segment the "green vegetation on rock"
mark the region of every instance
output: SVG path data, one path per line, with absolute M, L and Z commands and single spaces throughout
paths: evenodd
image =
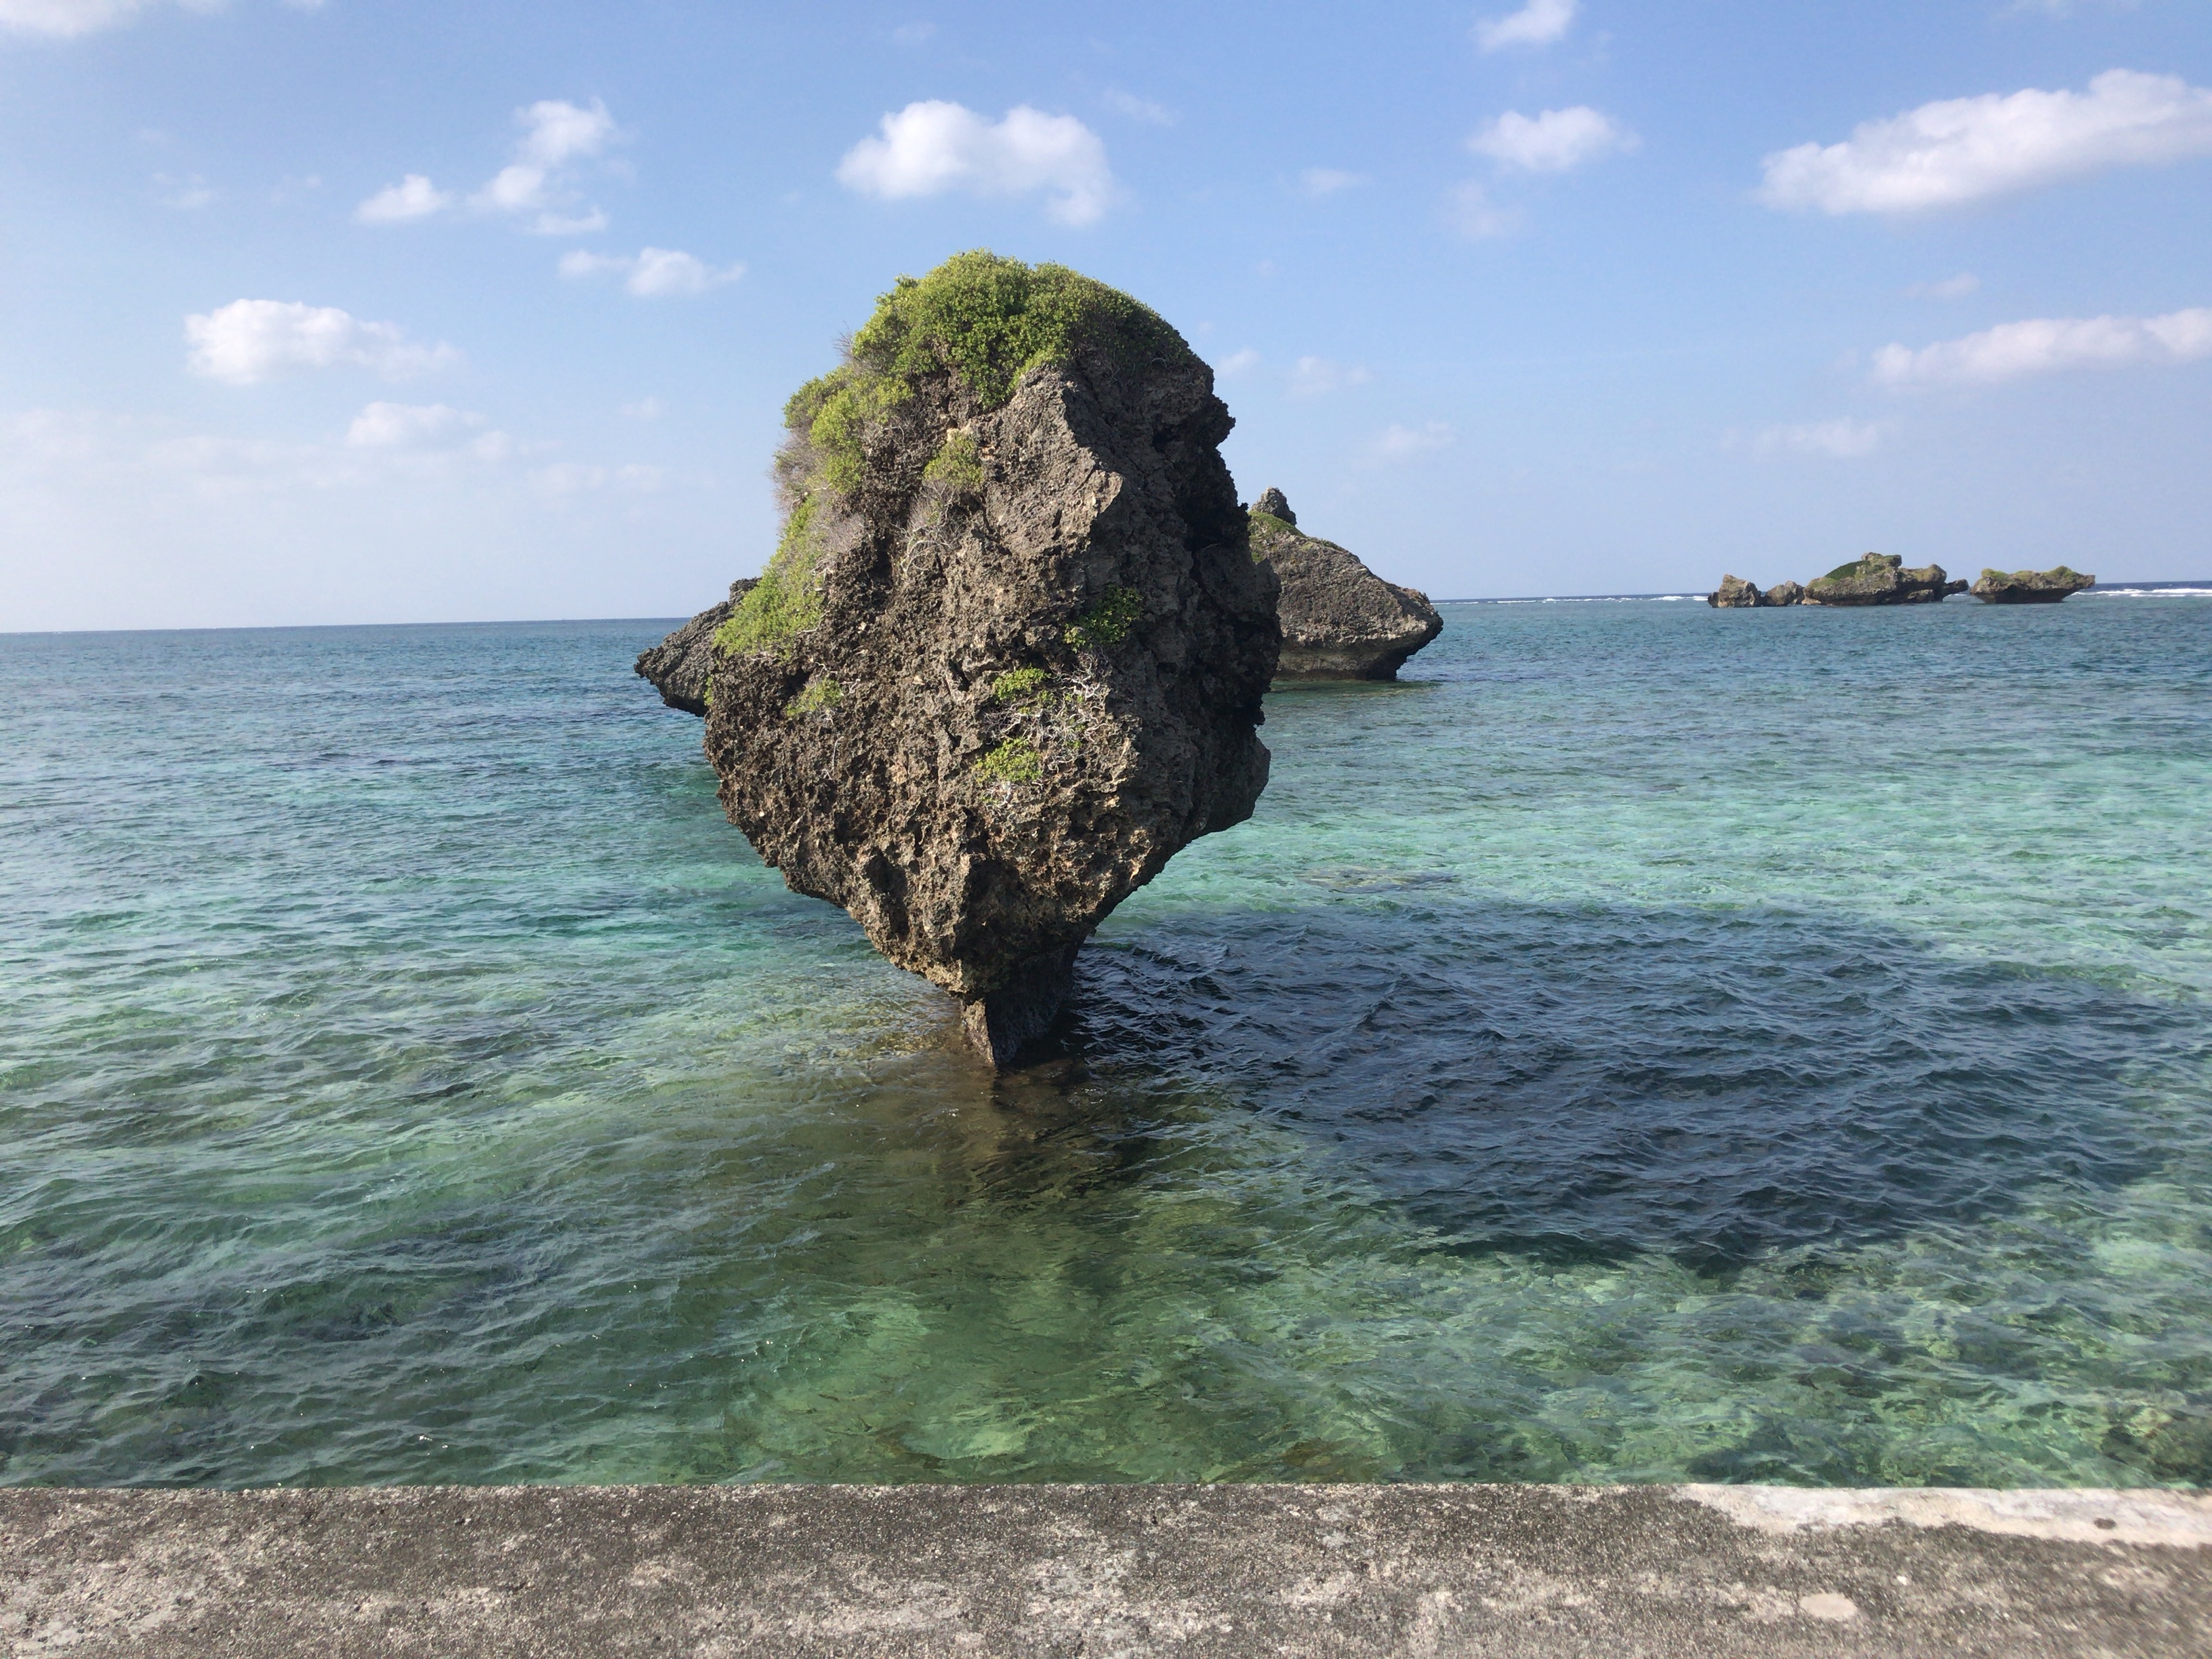
M 973 436 L 966 433 L 957 431 L 948 434 L 941 449 L 924 469 L 924 479 L 944 486 L 956 493 L 972 495 L 981 491 L 984 480 L 980 452 Z
M 1294 536 L 1300 533 L 1291 526 L 1284 520 L 1271 514 L 1252 509 L 1248 514 L 1253 529 L 1262 532 Z
M 1188 347 L 1163 319 L 1127 295 L 1060 264 L 1024 263 L 975 249 L 953 256 L 923 277 L 900 276 L 892 290 L 881 295 L 871 320 L 853 337 L 842 366 L 804 385 L 785 405 L 787 425 L 806 432 L 822 458 L 825 481 L 848 494 L 863 474 L 863 434 L 868 424 L 912 398 L 918 380 L 947 372 L 974 393 L 987 410 L 1003 405 L 1030 368 L 1068 362 L 1079 343 L 1103 346 L 1136 365 L 1166 352 L 1188 353 Z
M 996 677 L 992 683 L 991 695 L 995 701 L 1012 703 L 1036 703 L 1048 701 L 1051 695 L 1046 689 L 1048 677 L 1044 670 L 1033 666 L 1010 671 Z
M 787 718 L 794 720 L 834 708 L 842 699 L 843 694 L 842 686 L 834 679 L 823 678 L 810 683 L 799 695 L 785 705 L 784 713 Z
M 812 529 L 817 500 L 809 495 L 792 513 L 776 550 L 759 580 L 713 635 L 715 647 L 725 654 L 741 655 L 771 651 L 787 661 L 794 638 L 819 622 L 823 610 L 817 571 L 820 550 Z
M 1038 781 L 1042 776 L 1042 759 L 1034 744 L 1026 738 L 1014 738 L 996 745 L 975 762 L 972 769 L 976 776 L 987 782 L 1012 785 Z
M 1109 588 L 1103 599 L 1063 632 L 1066 643 L 1079 649 L 1089 647 L 1109 648 L 1121 644 L 1143 616 L 1143 597 L 1133 589 L 1116 586 Z
M 1832 570 L 1824 576 L 1814 580 L 1824 581 L 1850 580 L 1877 575 L 1890 568 L 1890 561 L 1882 555 L 1870 553 L 1856 560 Z

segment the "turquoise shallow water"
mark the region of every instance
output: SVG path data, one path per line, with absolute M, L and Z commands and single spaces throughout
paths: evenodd
M 40 1483 L 1357 1478 L 2129 1485 L 2212 1481 L 2212 599 L 2088 598 L 2057 608 L 1726 613 L 1667 602 L 1460 606 L 1403 684 L 1281 690 L 1268 704 L 1275 777 L 1253 823 L 1188 850 L 1087 949 L 1061 1057 L 995 1083 L 951 1045 L 947 1005 L 874 957 L 842 914 L 787 893 L 720 818 L 693 720 L 664 710 L 627 665 L 659 623 L 0 638 L 0 1482 Z

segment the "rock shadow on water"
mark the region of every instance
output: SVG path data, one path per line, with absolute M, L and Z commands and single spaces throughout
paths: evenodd
M 1323 873 L 1343 902 L 1242 916 L 1182 914 L 1113 929 L 1084 954 L 1060 1052 L 1111 1094 L 1174 1084 L 1222 1090 L 1279 1125 L 1332 1143 L 1340 1159 L 1465 1253 L 1514 1252 L 1573 1261 L 1659 1254 L 1723 1280 L 1755 1257 L 1805 1247 L 1847 1247 L 2000 1215 L 2029 1191 L 2118 1189 L 2160 1167 L 2166 1154 L 2141 1106 L 2145 1068 L 2203 1066 L 2203 1036 L 2185 1012 L 2075 976 L 1942 954 L 1911 939 L 1837 918 L 1790 912 L 1519 906 L 1455 900 L 1449 883 L 1362 868 Z

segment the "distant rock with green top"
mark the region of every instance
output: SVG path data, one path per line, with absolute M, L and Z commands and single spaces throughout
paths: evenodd
M 732 584 L 729 597 L 696 615 L 635 659 L 635 672 L 653 684 L 668 707 L 703 717 L 707 711 L 708 684 L 714 654 L 714 636 L 757 580 L 745 577 Z
M 1860 559 L 1814 580 L 1805 586 L 1804 603 L 1828 606 L 1878 606 L 1940 602 L 1948 595 L 1966 592 L 1966 583 L 1949 580 L 1942 568 L 1935 564 L 1914 569 L 1903 568 L 1901 556 L 1869 552 Z
M 2094 586 L 2096 577 L 2076 572 L 2062 564 L 2047 571 L 2024 571 L 2008 573 L 1985 568 L 1969 592 L 1986 604 L 2057 604 L 2075 592 Z
M 1384 581 L 1347 549 L 1301 532 L 1281 490 L 1273 488 L 1263 491 L 1249 512 L 1252 556 L 1269 565 L 1280 582 L 1279 615 L 1282 642 L 1279 678 L 1393 680 L 1406 660 L 1439 635 L 1443 622 L 1423 592 Z
M 1244 820 L 1266 782 L 1269 757 L 1255 731 L 1278 652 L 1275 574 L 1251 556 L 1245 519 L 1218 447 L 1233 425 L 1206 365 L 1164 320 L 1129 297 L 1060 266 L 1027 264 L 977 251 L 887 292 L 838 367 L 793 397 L 774 472 L 785 513 L 781 541 L 759 580 L 716 626 L 706 744 L 727 814 L 793 889 L 843 906 L 884 956 L 958 997 L 969 1040 L 995 1064 L 1009 1064 L 1048 1025 L 1068 990 L 1076 950 L 1101 920 L 1193 839 Z

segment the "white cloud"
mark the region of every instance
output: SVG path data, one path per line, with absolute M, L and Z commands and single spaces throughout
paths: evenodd
M 1861 422 L 1846 417 L 1834 420 L 1771 428 L 1758 434 L 1753 447 L 1760 453 L 1790 453 L 1842 459 L 1861 458 L 1875 452 L 1885 437 L 1885 428 L 1881 422 Z
M 1514 210 L 1500 208 L 1491 200 L 1485 185 L 1470 179 L 1455 187 L 1447 196 L 1444 217 L 1455 230 L 1469 240 L 1480 240 L 1510 235 L 1519 227 L 1519 215 Z
M 626 418 L 641 421 L 652 421 L 659 418 L 665 411 L 665 406 L 658 398 L 647 397 L 637 401 L 621 405 L 618 412 Z
M 1164 126 L 1174 125 L 1177 118 L 1174 112 L 1161 104 L 1118 88 L 1109 88 L 1102 96 L 1102 100 L 1110 108 L 1127 118 L 1151 125 Z
M 1341 365 L 1324 357 L 1309 356 L 1297 358 L 1290 378 L 1289 389 L 1293 395 L 1306 397 L 1324 395 L 1350 386 L 1364 384 L 1373 379 L 1370 372 L 1363 367 Z
M 1568 33 L 1578 9 L 1577 0 L 1530 0 L 1520 10 L 1501 17 L 1483 20 L 1476 25 L 1475 36 L 1484 52 L 1494 52 L 1515 46 L 1541 46 L 1557 42 Z
M 428 346 L 410 341 L 396 325 L 359 320 L 342 309 L 264 300 L 240 300 L 207 313 L 185 318 L 189 369 L 197 374 L 239 385 L 256 383 L 289 369 L 346 366 L 365 368 L 387 379 L 398 380 L 441 368 L 457 360 L 459 354 L 448 344 Z
M 536 216 L 529 228 L 540 234 L 567 235 L 593 232 L 605 228 L 606 216 L 595 206 L 579 210 L 572 179 L 575 163 L 599 155 L 618 136 L 616 124 L 603 103 L 596 100 L 587 108 L 564 100 L 544 100 L 515 111 L 514 119 L 524 131 L 515 146 L 513 161 L 467 199 L 469 207 L 482 214 Z M 364 201 L 356 210 L 356 218 L 362 223 L 391 224 L 434 215 L 456 206 L 456 196 L 436 187 L 428 175 L 411 173 Z
M 1258 367 L 1262 361 L 1261 354 L 1255 349 L 1248 348 L 1235 351 L 1216 366 L 1216 372 L 1218 376 L 1234 377 L 1242 375 Z
M 1610 154 L 1634 149 L 1639 140 L 1607 116 L 1588 106 L 1546 111 L 1533 118 L 1509 111 L 1469 139 L 1468 149 L 1508 167 L 1531 172 L 1565 172 Z
M 400 448 L 418 446 L 457 430 L 483 425 L 483 416 L 441 404 L 411 405 L 380 401 L 369 403 L 350 424 L 344 442 L 356 448 Z
M 564 496 L 608 488 L 639 493 L 655 493 L 665 488 L 670 478 L 665 468 L 634 464 L 611 468 L 592 464 L 562 462 L 531 473 L 530 483 L 548 495 Z
M 408 173 L 400 184 L 390 186 L 359 204 L 354 216 L 359 222 L 373 224 L 392 223 L 432 216 L 453 207 L 455 199 L 451 193 L 438 190 L 426 175 Z
M 1933 102 L 1888 119 L 1862 124 L 1844 143 L 1804 144 L 1766 156 L 1760 200 L 1775 208 L 1901 214 L 1958 206 L 2115 167 L 2158 164 L 2212 153 L 2212 91 L 2191 87 L 2180 78 L 2114 70 L 2094 77 L 2086 94 L 2033 89 Z
M 1012 197 L 1042 191 L 1048 216 L 1063 223 L 1085 226 L 1101 218 L 1116 192 L 1102 141 L 1073 116 L 1050 116 L 1028 106 L 1018 106 L 996 124 L 955 102 L 919 100 L 882 118 L 879 134 L 861 140 L 842 158 L 836 175 L 842 184 L 864 194 L 887 199 L 934 196 L 956 190 L 982 197 Z
M 1355 172 L 1335 168 L 1314 167 L 1304 170 L 1300 178 L 1300 189 L 1308 196 L 1317 198 L 1325 197 L 1366 183 L 1367 175 Z
M 1456 438 L 1453 429 L 1448 423 L 1431 422 L 1419 428 L 1392 423 L 1364 446 L 1366 458 L 1376 463 L 1390 464 L 1410 461 L 1437 452 L 1451 445 Z
M 915 46 L 925 43 L 936 34 L 938 27 L 933 21 L 923 20 L 912 22 L 895 27 L 890 32 L 890 39 L 894 43 L 902 46 Z
M 161 198 L 164 206 L 189 212 L 206 206 L 216 200 L 216 192 L 197 173 L 181 180 L 164 173 L 156 173 L 153 182 L 163 193 Z
M 599 255 L 576 249 L 561 258 L 557 268 L 562 276 L 576 280 L 613 271 L 626 272 L 624 289 L 634 296 L 650 298 L 695 295 L 741 277 L 747 268 L 740 262 L 716 270 L 688 252 L 647 246 L 635 256 Z
M 0 0 L 0 30 L 56 38 L 71 38 L 127 23 L 152 0 Z M 217 9 L 221 0 L 185 0 L 186 9 L 206 11 Z
M 1978 291 L 1981 280 L 1972 273 L 1962 273 L 1946 279 L 1913 285 L 1906 290 L 1909 297 L 1934 299 L 1948 301 L 1966 298 Z
M 2198 307 L 2149 318 L 2103 316 L 2088 319 L 2045 319 L 2014 322 L 1915 350 L 1895 343 L 1874 354 L 1875 380 L 1892 386 L 1990 383 L 2073 368 L 2179 363 L 2212 356 L 2212 307 Z

